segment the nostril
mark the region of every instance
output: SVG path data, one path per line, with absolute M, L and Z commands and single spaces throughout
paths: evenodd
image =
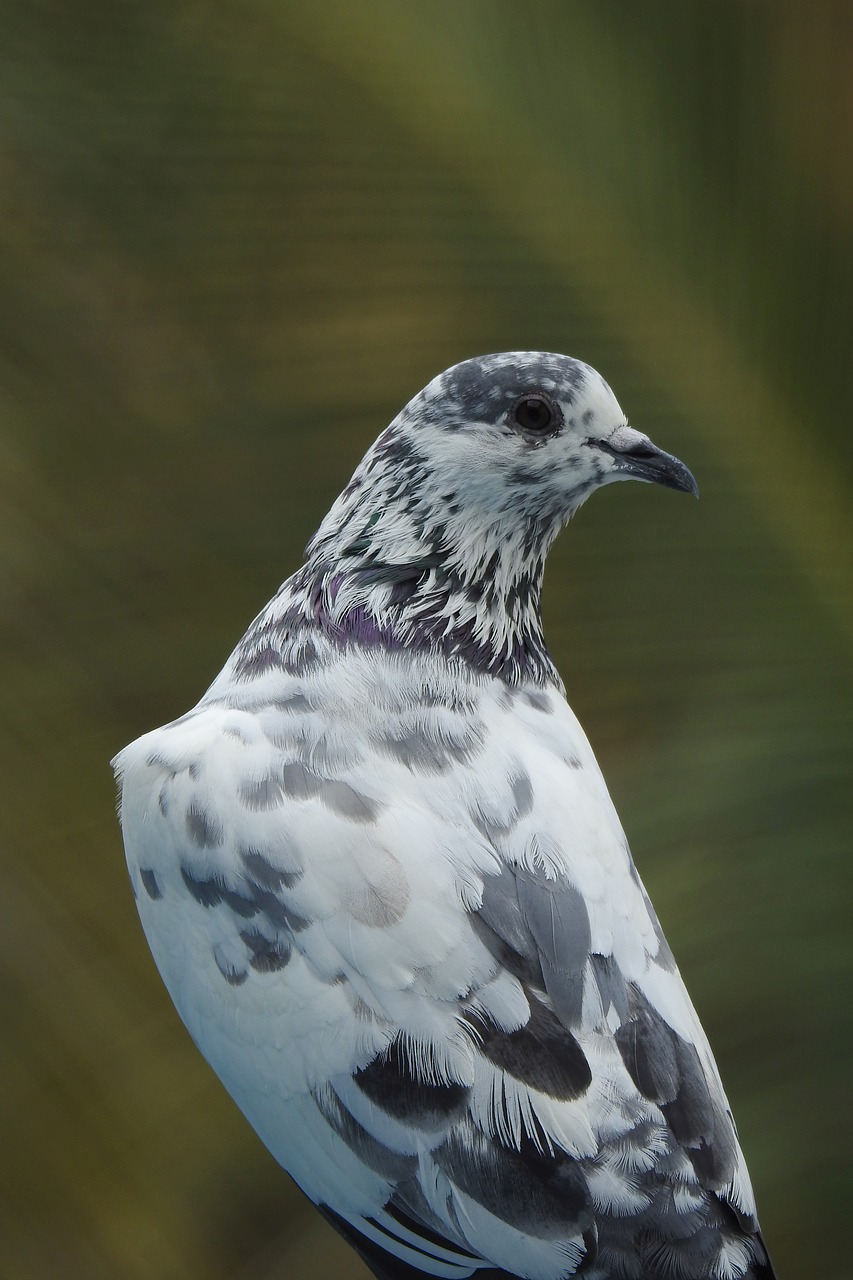
M 640 443 L 620 451 L 626 455 L 638 458 L 650 458 L 656 456 L 657 450 L 647 442 L 640 442 Z

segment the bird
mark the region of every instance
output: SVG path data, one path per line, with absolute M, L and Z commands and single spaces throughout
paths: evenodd
M 563 526 L 595 490 L 629 478 L 699 495 L 689 468 L 631 426 L 603 377 L 583 361 L 549 352 L 508 352 L 466 359 L 432 379 L 377 438 L 308 544 L 305 561 L 259 614 L 197 706 L 130 744 L 114 760 L 126 857 L 143 929 L 162 979 L 193 1040 L 274 1157 L 381 1280 L 565 1280 L 774 1280 L 735 1126 L 709 1044 L 639 874 L 592 749 L 571 708 L 543 635 L 541 600 L 545 555 Z

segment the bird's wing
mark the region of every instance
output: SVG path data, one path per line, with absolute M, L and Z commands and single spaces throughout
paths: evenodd
M 748 1181 L 711 1054 L 632 863 L 595 762 L 573 718 L 559 727 L 536 702 L 512 709 L 511 733 L 496 732 L 497 703 L 477 719 L 436 706 L 375 715 L 334 730 L 335 717 L 298 693 L 253 712 L 211 705 L 139 740 L 118 757 L 125 843 L 140 913 L 157 965 L 191 1034 L 267 1145 L 309 1196 L 343 1224 L 377 1274 L 461 1277 L 488 1266 L 537 1280 L 555 1280 L 598 1258 L 601 1275 L 630 1275 L 642 1241 L 647 1275 L 712 1275 L 761 1275 Z

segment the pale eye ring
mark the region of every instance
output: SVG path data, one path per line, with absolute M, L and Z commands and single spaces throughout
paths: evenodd
M 555 433 L 561 424 L 561 415 L 556 405 L 543 392 L 527 393 L 516 402 L 510 416 L 512 425 L 529 437 L 541 438 Z

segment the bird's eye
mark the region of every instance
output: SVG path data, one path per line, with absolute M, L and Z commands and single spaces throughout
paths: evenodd
M 514 425 L 524 432 L 537 436 L 543 436 L 555 430 L 559 424 L 559 413 L 555 406 L 544 396 L 538 394 L 526 396 L 519 400 L 513 409 L 512 418 Z

